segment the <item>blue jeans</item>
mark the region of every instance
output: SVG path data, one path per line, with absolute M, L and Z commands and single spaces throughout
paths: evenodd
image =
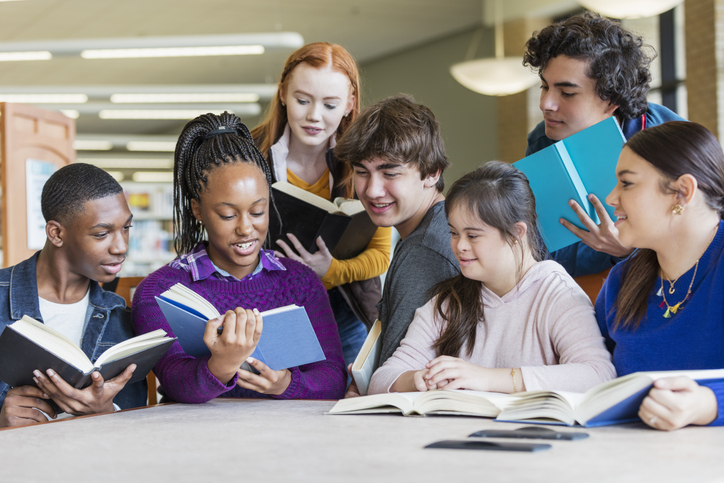
M 338 290 L 335 288 L 328 292 L 330 303 L 337 325 L 342 346 L 345 365 L 345 368 L 354 361 L 362 346 L 367 336 L 367 329 L 363 322 L 357 318 L 344 299 Z M 348 385 L 351 379 L 348 375 Z

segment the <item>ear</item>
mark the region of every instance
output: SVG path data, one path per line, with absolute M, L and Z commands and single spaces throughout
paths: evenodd
M 191 206 L 192 212 L 194 216 L 197 220 L 198 221 L 203 224 L 203 219 L 201 213 L 200 203 L 195 199 L 191 199 Z
M 608 116 L 613 116 L 615 112 L 619 107 L 619 105 L 611 103 L 610 102 L 605 112 Z
M 439 180 L 441 175 L 441 171 L 439 170 L 434 173 L 430 174 L 426 177 L 424 179 L 424 187 L 426 188 L 430 188 L 435 187 Z
M 676 201 L 681 205 L 685 206 L 693 201 L 695 195 L 698 190 L 698 181 L 690 174 L 685 174 L 681 176 L 673 183 L 672 188 L 677 191 L 676 195 Z
M 65 228 L 57 221 L 51 220 L 46 223 L 45 232 L 46 230 L 46 236 L 49 242 L 58 248 L 63 246 L 65 232 Z
M 355 99 L 355 95 L 351 94 L 349 97 L 347 104 L 345 113 L 345 117 L 346 117 L 350 114 L 354 107 Z
M 527 232 L 527 224 L 521 221 L 516 223 L 513 226 L 513 232 L 517 235 L 520 240 L 525 240 L 525 239 Z

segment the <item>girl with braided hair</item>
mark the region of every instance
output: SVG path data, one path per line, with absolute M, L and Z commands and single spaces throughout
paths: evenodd
M 336 142 L 358 115 L 360 102 L 359 76 L 356 64 L 351 55 L 340 45 L 319 42 L 306 45 L 290 55 L 284 66 L 277 91 L 272 100 L 265 120 L 251 132 L 255 141 L 268 160 L 274 181 L 286 181 L 318 196 L 331 200 L 337 197 L 351 198 L 353 194 L 351 167 L 338 161 L 332 152 Z M 314 270 L 327 289 L 341 339 L 346 364 L 353 362 L 366 337 L 366 325 L 371 326 L 377 318 L 377 304 L 381 297 L 379 276 L 387 270 L 390 260 L 391 228 L 381 226 L 363 252 L 348 260 L 334 259 L 320 237 L 317 241 L 318 251 L 311 254 L 298 243 L 293 233 L 288 237 L 291 242 L 271 240 L 272 246 L 281 248 L 286 256 L 305 264 Z
M 338 334 L 326 292 L 313 271 L 303 264 L 289 258 L 277 259 L 273 252 L 262 249 L 267 236 L 269 217 L 272 210 L 270 170 L 261 152 L 257 149 L 247 128 L 235 115 L 225 113 L 219 116 L 208 114 L 200 116 L 186 125 L 177 143 L 174 162 L 174 230 L 178 258 L 150 275 L 139 285 L 134 296 L 132 312 L 136 333 L 144 333 L 160 328 L 172 332 L 155 301 L 154 297 L 179 282 L 201 295 L 225 315 L 207 323 L 204 341 L 210 350 L 211 356 L 195 358 L 186 354 L 176 342 L 154 369 L 165 395 L 177 402 L 198 403 L 217 397 L 262 397 L 282 399 L 334 399 L 343 396 L 346 378 Z M 288 305 L 304 306 L 326 357 L 324 361 L 274 372 L 260 361 L 250 358 L 263 330 L 263 321 L 258 312 Z M 238 368 L 246 361 L 260 374 Z M 222 333 L 216 330 L 223 325 Z

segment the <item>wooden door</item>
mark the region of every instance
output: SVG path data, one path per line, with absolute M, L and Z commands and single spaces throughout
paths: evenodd
M 0 178 L 2 189 L 2 195 L 0 201 L 0 234 L 2 242 L 2 267 L 10 266 L 30 257 L 36 250 L 28 247 L 28 212 L 26 182 L 26 168 L 28 160 L 52 163 L 56 169 L 74 161 L 75 153 L 73 146 L 75 135 L 75 121 L 58 112 L 45 110 L 22 104 L 0 103 Z M 40 191 L 30 194 L 40 200 Z

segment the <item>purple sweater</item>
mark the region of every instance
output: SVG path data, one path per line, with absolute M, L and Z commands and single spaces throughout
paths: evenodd
M 285 257 L 282 262 L 287 271 L 272 271 L 254 280 L 238 282 L 219 281 L 209 278 L 193 283 L 190 272 L 165 266 L 146 277 L 137 288 L 133 298 L 132 315 L 135 332 L 141 334 L 160 328 L 169 333 L 173 333 L 154 298 L 179 281 L 205 298 L 222 313 L 237 307 L 256 308 L 263 311 L 291 304 L 304 306 L 326 357 L 324 361 L 291 368 L 291 382 L 286 391 L 278 396 L 267 395 L 236 386 L 237 375 L 226 386 L 209 371 L 207 363 L 210 356 L 197 359 L 184 353 L 179 343 L 174 343 L 166 354 L 153 369 L 166 395 L 174 401 L 188 403 L 202 403 L 217 397 L 294 399 L 338 399 L 344 396 L 346 376 L 339 336 L 326 291 L 316 275 L 307 267 Z

